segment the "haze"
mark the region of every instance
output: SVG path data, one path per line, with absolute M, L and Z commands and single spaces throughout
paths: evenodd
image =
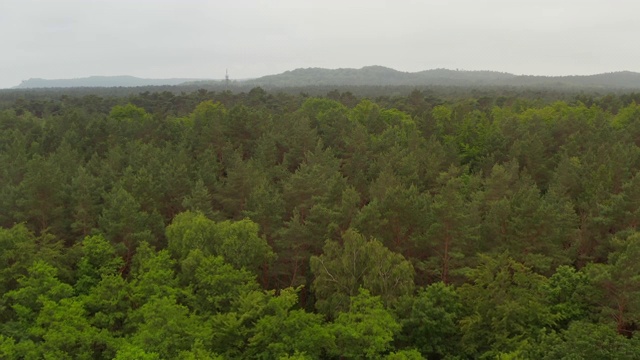
M 320 1 L 287 0 L 283 1 L 121 1 L 58 1 L 4 0 L 0 3 L 0 31 L 4 52 L 0 59 L 0 88 L 12 87 L 29 78 L 74 78 L 95 75 L 130 75 L 147 78 L 223 78 L 226 68 L 234 79 L 257 77 L 302 67 L 336 68 L 381 65 L 404 71 L 416 71 L 435 68 L 503 71 L 518 74 L 549 75 L 591 74 L 623 70 L 640 71 L 640 48 L 635 45 L 640 28 L 640 3 L 632 1 L 475 1 L 471 0 L 439 1 L 324 0 Z

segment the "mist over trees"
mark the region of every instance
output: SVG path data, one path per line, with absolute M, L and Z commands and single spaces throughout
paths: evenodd
M 21 82 L 15 89 L 48 88 L 61 88 L 84 87 L 127 87 L 150 86 L 177 85 L 197 79 L 178 78 L 166 79 L 147 79 L 130 76 L 91 76 L 86 78 L 64 79 L 50 79 L 32 78 Z
M 517 359 L 637 359 L 640 352 L 638 325 L 640 318 L 640 231 L 640 93 L 546 92 L 535 90 L 452 88 L 411 89 L 389 93 L 389 88 L 330 89 L 320 96 L 301 90 L 276 92 L 257 87 L 242 91 L 173 91 L 162 89 L 0 91 L 0 358 L 111 359 Z
M 20 83 L 15 89 L 62 88 L 92 87 L 96 88 L 111 87 L 173 86 L 192 88 L 208 88 L 212 90 L 231 90 L 247 92 L 258 86 L 268 90 L 279 90 L 310 87 L 331 87 L 319 94 L 323 95 L 337 87 L 357 88 L 362 87 L 400 87 L 409 87 L 411 91 L 417 87 L 498 87 L 550 89 L 568 91 L 585 90 L 589 91 L 600 90 L 640 90 L 640 73 L 622 71 L 590 75 L 554 76 L 517 75 L 499 71 L 469 71 L 457 69 L 434 69 L 415 72 L 404 72 L 382 66 L 366 66 L 359 69 L 345 68 L 335 69 L 313 68 L 301 68 L 279 74 L 262 76 L 257 78 L 222 80 L 222 73 L 217 80 L 205 79 L 146 79 L 129 76 L 95 76 L 73 79 L 29 79 Z M 387 89 L 378 93 L 386 96 L 390 93 Z

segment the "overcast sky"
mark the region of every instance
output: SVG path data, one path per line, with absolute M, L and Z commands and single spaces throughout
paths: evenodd
M 188 77 L 193 78 L 223 78 L 227 68 L 232 79 L 256 77 L 304 67 L 336 68 L 381 65 L 404 71 L 416 71 L 437 68 L 504 71 L 519 74 L 551 75 L 588 74 L 623 70 L 640 71 L 640 1 L 546 0 L 527 1 L 503 0 L 404 1 L 358 0 L 273 0 L 269 1 L 247 0 L 210 1 L 182 0 L 80 0 L 72 1 L 0 0 L 0 88 L 12 87 L 29 78 L 72 78 L 96 75 L 130 75 L 148 78 Z

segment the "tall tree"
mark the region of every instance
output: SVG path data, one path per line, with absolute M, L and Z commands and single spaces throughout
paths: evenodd
M 455 277 L 453 271 L 460 268 L 465 257 L 474 252 L 479 232 L 478 225 L 479 221 L 477 209 L 477 204 L 471 201 L 470 195 L 474 186 L 474 178 L 465 178 L 460 173 L 461 169 L 452 167 L 448 172 L 441 174 L 439 179 L 440 185 L 438 192 L 432 198 L 428 213 L 430 224 L 426 237 L 427 247 L 431 251 L 430 257 L 424 264 L 426 271 L 446 284 L 450 283 Z
M 178 215 L 165 231 L 168 239 L 168 249 L 177 259 L 183 259 L 193 250 L 197 249 L 208 255 L 215 255 L 222 256 L 226 262 L 238 269 L 245 268 L 250 271 L 256 272 L 261 265 L 273 258 L 274 254 L 264 238 L 260 237 L 258 225 L 247 219 L 235 222 L 227 221 L 217 223 L 207 218 L 201 213 L 186 212 Z
M 372 295 L 367 290 L 360 288 L 358 293 L 350 297 L 348 311 L 340 312 L 330 328 L 335 335 L 336 343 L 335 355 L 348 358 L 357 359 L 377 358 L 387 350 L 391 348 L 391 343 L 401 328 L 389 311 L 385 309 L 380 298 Z
M 640 233 L 635 233 L 625 238 L 614 238 L 615 251 L 611 253 L 607 264 L 590 264 L 587 268 L 587 272 L 598 290 L 595 294 L 595 300 L 599 305 L 605 319 L 614 322 L 617 333 L 627 336 L 632 336 L 633 332 L 640 321 L 640 265 L 637 260 L 640 255 Z
M 98 179 L 87 171 L 85 167 L 79 167 L 77 173 L 71 180 L 70 197 L 70 204 L 72 208 L 72 219 L 71 228 L 73 232 L 81 236 L 88 236 L 97 226 L 97 220 L 100 212 L 100 208 L 99 204 L 101 199 L 100 195 L 103 191 L 102 187 Z
M 105 204 L 98 221 L 100 229 L 111 242 L 123 246 L 125 251 L 125 267 L 121 270 L 128 271 L 130 265 L 137 246 L 141 241 L 147 241 L 154 242 L 154 239 L 149 228 L 149 215 L 141 210 L 140 205 L 132 195 L 118 184 L 110 192 L 105 195 Z
M 480 265 L 468 274 L 470 282 L 460 287 L 459 292 L 468 314 L 461 319 L 460 324 L 463 332 L 461 344 L 467 354 L 481 358 L 494 358 L 499 355 L 520 350 L 532 339 L 538 338 L 546 327 L 553 326 L 555 319 L 544 295 L 544 285 L 547 279 L 533 272 L 527 267 L 504 254 L 493 257 L 482 256 Z
M 294 308 L 298 301 L 296 291 L 290 287 L 282 290 L 278 296 L 271 297 L 265 307 L 265 314 L 258 320 L 252 332 L 247 351 L 245 355 L 250 357 L 270 359 L 299 354 L 308 359 L 319 359 L 327 357 L 329 351 L 335 351 L 335 337 L 323 323 L 323 316 L 319 314 L 308 313 L 303 310 Z
M 370 291 L 373 295 L 380 296 L 386 305 L 392 304 L 401 296 L 411 293 L 414 285 L 413 280 L 414 271 L 410 263 L 399 254 L 391 252 L 375 239 L 368 240 L 354 230 L 349 230 L 343 235 L 342 244 L 332 241 L 327 241 L 322 255 L 311 257 L 311 270 L 314 274 L 313 289 L 317 299 L 316 306 L 318 310 L 325 314 L 332 315 L 347 308 L 349 297 L 357 295 L 361 287 Z
M 186 210 L 193 212 L 200 212 L 211 219 L 216 219 L 218 215 L 213 211 L 212 204 L 212 196 L 202 179 L 198 179 L 193 186 L 190 194 L 183 198 L 182 205 Z
M 46 232 L 52 232 L 56 234 L 64 234 L 66 225 L 64 216 L 65 212 L 66 196 L 64 176 L 59 166 L 49 159 L 37 155 L 27 162 L 27 167 L 24 178 L 20 184 L 20 198 L 15 202 L 20 210 L 20 220 L 25 221 L 33 226 L 33 229 L 39 233 Z
M 403 343 L 414 347 L 419 350 L 424 358 L 444 358 L 448 356 L 462 355 L 459 348 L 462 333 L 459 323 L 464 313 L 464 309 L 459 295 L 453 286 L 438 282 L 420 290 L 416 296 L 410 298 L 410 308 L 401 321 L 403 328 L 400 338 Z

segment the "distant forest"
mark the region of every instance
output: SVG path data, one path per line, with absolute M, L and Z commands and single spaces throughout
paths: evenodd
M 193 85 L 170 87 L 0 91 L 0 359 L 640 359 L 640 148 L 640 93 L 503 87 L 303 86 L 277 90 L 259 87 L 210 90 Z
M 24 81 L 15 88 L 19 89 L 50 88 L 95 87 L 171 86 L 206 88 L 210 90 L 230 90 L 236 92 L 248 91 L 252 88 L 259 86 L 267 90 L 276 90 L 306 87 L 344 87 L 350 88 L 355 87 L 430 87 L 436 86 L 445 87 L 499 87 L 548 89 L 565 90 L 604 90 L 608 91 L 619 90 L 640 90 L 640 73 L 625 71 L 583 76 L 538 76 L 518 75 L 493 71 L 475 71 L 436 69 L 414 72 L 403 72 L 381 66 L 368 66 L 360 69 L 330 69 L 316 68 L 298 69 L 275 75 L 270 75 L 252 79 L 226 81 L 222 80 L 180 79 L 145 79 L 128 76 L 94 76 L 85 78 L 48 80 L 42 79 L 30 79 Z

